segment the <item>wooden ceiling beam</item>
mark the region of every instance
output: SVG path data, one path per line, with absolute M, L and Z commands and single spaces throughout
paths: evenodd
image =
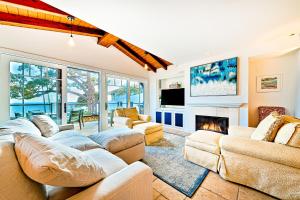
M 166 71 L 168 66 L 161 58 L 160 58 L 157 56 L 153 54 L 149 53 Z
M 98 44 L 107 48 L 116 43 L 119 39 L 118 37 L 114 36 L 114 35 L 109 33 L 105 33 L 105 35 L 103 37 L 99 38 L 98 39 Z
M 0 13 L 0 24 L 10 25 L 17 26 L 47 30 L 61 32 L 71 32 L 71 29 L 74 34 L 86 35 L 98 37 L 104 36 L 105 32 L 99 29 L 96 29 L 84 27 L 62 23 L 51 21 L 35 18 L 28 17 L 17 15 L 1 12 Z
M 1 2 L 5 2 L 9 3 L 26 7 L 28 7 L 32 8 L 49 12 L 61 15 L 65 15 L 68 16 L 69 14 L 54 7 L 50 5 L 39 0 L 0 0 L 0 4 Z
M 126 55 L 133 59 L 135 61 L 143 67 L 145 66 L 145 63 L 148 67 L 148 68 L 154 72 L 156 72 L 157 69 L 151 64 L 138 54 L 134 51 L 126 44 L 121 40 L 118 40 L 114 45 L 114 46 Z

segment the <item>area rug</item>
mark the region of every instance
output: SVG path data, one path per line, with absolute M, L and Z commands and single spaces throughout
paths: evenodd
M 183 152 L 185 137 L 173 134 L 168 133 L 164 133 L 164 139 L 157 143 L 153 144 L 150 146 L 146 146 L 145 150 L 146 152 L 144 157 L 143 162 L 152 168 L 154 175 L 160 179 L 173 187 L 187 196 L 192 198 L 192 196 L 201 184 L 207 175 L 209 170 L 198 165 L 192 163 L 183 159 Z

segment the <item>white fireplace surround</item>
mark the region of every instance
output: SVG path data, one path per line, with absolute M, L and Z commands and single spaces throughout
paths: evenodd
M 196 119 L 196 115 L 214 116 L 217 117 L 225 117 L 229 118 L 229 126 L 238 125 L 239 125 L 240 111 L 240 107 L 200 107 L 192 106 L 188 108 L 187 109 L 187 113 L 189 113 L 187 117 L 187 128 L 192 131 L 194 131 L 195 127 Z
M 242 104 L 238 103 L 226 104 L 212 104 L 206 103 L 208 104 L 189 104 L 184 107 L 169 107 L 157 109 L 157 111 L 165 112 L 178 113 L 183 113 L 184 117 L 183 123 L 184 125 L 183 129 L 189 131 L 195 131 L 196 115 L 214 116 L 217 117 L 225 117 L 229 118 L 229 126 L 235 126 L 240 125 L 240 116 Z

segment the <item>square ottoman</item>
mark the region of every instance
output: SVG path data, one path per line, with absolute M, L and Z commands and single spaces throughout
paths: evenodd
M 98 132 L 89 136 L 88 137 L 98 144 L 99 144 L 101 148 L 105 149 L 110 152 L 124 160 L 127 164 L 130 164 L 136 161 L 140 160 L 144 157 L 145 151 L 144 134 L 135 130 L 127 128 L 114 128 L 112 129 L 107 130 L 100 132 Z
M 136 125 L 133 129 L 137 131 L 141 132 L 144 134 L 145 140 L 146 145 L 149 145 L 162 139 L 163 137 L 163 125 L 159 123 L 149 122 L 148 123 L 144 123 Z
M 184 150 L 184 158 L 189 161 L 216 172 L 217 172 L 218 163 L 220 155 L 220 152 L 219 141 L 222 135 L 222 134 L 210 131 L 200 130 L 199 130 L 187 137 L 186 138 Z

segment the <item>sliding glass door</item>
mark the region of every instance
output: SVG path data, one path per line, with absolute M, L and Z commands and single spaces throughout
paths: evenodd
M 139 113 L 142 114 L 144 113 L 144 84 L 140 82 L 134 81 L 130 81 L 130 107 L 136 107 Z
M 20 117 L 26 117 L 30 119 L 33 115 L 44 114 L 48 115 L 59 124 L 61 124 L 62 110 L 62 99 L 61 101 L 62 93 L 62 76 L 61 69 L 54 68 L 36 65 L 19 62 L 10 62 L 10 118 L 13 119 Z
M 144 112 L 144 83 L 136 81 L 134 81 L 124 77 L 120 77 L 111 75 L 107 75 L 106 77 L 107 93 L 107 101 L 106 105 L 107 117 L 108 126 L 113 126 L 113 114 L 115 109 L 120 108 L 136 107 L 139 113 L 143 114 Z
M 108 116 L 107 115 L 109 127 L 110 126 L 112 125 L 112 121 L 113 113 L 116 108 L 124 108 L 128 107 L 128 92 L 127 88 L 128 84 L 126 79 L 118 78 L 116 78 L 112 76 L 108 76 L 107 79 L 107 106 L 106 104 L 107 110 L 106 108 Z
M 79 129 L 86 134 L 91 134 L 95 132 L 99 131 L 100 117 L 99 87 L 100 81 L 99 72 L 96 72 L 67 67 L 67 104 L 66 102 L 67 122 L 70 123 L 74 123 L 77 129 Z

